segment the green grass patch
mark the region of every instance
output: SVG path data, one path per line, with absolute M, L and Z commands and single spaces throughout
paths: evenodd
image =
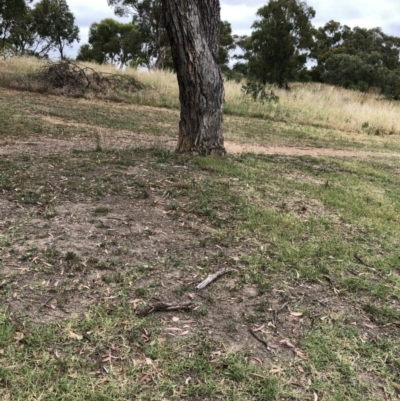
M 398 397 L 400 296 L 399 251 L 400 178 L 397 157 L 347 158 L 242 154 L 220 158 L 177 155 L 160 146 L 144 148 L 134 142 L 119 150 L 98 134 L 97 127 L 115 133 L 125 130 L 175 137 L 178 118 L 177 111 L 88 101 L 77 102 L 63 97 L 56 105 L 53 98 L 26 96 L 12 96 L 1 108 L 5 146 L 26 146 L 23 153 L 14 148 L 0 158 L 1 225 L 0 246 L 0 398 L 7 400 L 185 400 L 295 400 L 314 399 L 341 400 L 372 400 Z M 229 117 L 226 126 L 232 137 L 244 142 L 246 125 L 249 142 L 268 144 L 363 149 L 381 149 L 392 142 L 359 142 L 321 130 L 248 118 Z M 195 303 L 195 310 L 152 314 L 140 318 L 136 313 L 140 307 L 159 301 Z M 80 141 L 91 146 L 36 151 L 49 137 L 53 141 Z M 196 284 L 222 267 L 232 270 L 202 291 L 196 291 Z M 258 341 L 248 330 L 257 327 Z M 57 118 L 53 124 L 41 116 Z M 25 116 L 14 111 L 27 110 Z M 398 142 L 390 151 L 399 149 Z
M 140 320 L 126 307 L 111 309 L 105 304 L 96 308 L 81 321 L 69 321 L 32 330 L 17 331 L 14 325 L 3 315 L 0 343 L 4 347 L 1 354 L 2 366 L 0 379 L 2 383 L 1 395 L 12 400 L 33 399 L 41 394 L 46 394 L 46 399 L 85 400 L 117 400 L 133 399 L 154 400 L 164 397 L 186 399 L 205 399 L 209 397 L 236 400 L 244 399 L 255 400 L 274 400 L 280 394 L 280 387 L 276 379 L 250 362 L 245 354 L 231 354 L 216 356 L 219 344 L 203 338 L 195 337 L 168 345 L 162 337 L 157 322 L 152 319 Z M 144 332 L 151 336 L 151 341 L 145 340 Z

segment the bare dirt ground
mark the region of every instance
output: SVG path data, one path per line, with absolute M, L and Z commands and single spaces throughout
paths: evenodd
M 227 349 L 252 351 L 267 356 L 265 346 L 254 338 L 248 331 L 249 324 L 256 323 L 253 319 L 260 313 L 269 316 L 271 322 L 257 327 L 259 338 L 266 334 L 274 340 L 268 343 L 269 350 L 277 350 L 286 359 L 293 355 L 306 359 L 305 353 L 289 337 L 301 337 L 303 328 L 312 326 L 315 319 L 323 318 L 332 319 L 345 313 L 353 316 L 355 325 L 362 327 L 366 338 L 378 335 L 376 328 L 356 305 L 348 304 L 333 287 L 327 294 L 325 285 L 301 283 L 282 276 L 279 286 L 260 293 L 256 286 L 239 284 L 244 276 L 243 266 L 237 262 L 240 256 L 250 251 L 247 243 L 238 243 L 230 249 L 213 241 L 214 231 L 192 216 L 175 216 L 167 210 L 165 199 L 155 189 L 149 198 L 132 200 L 126 195 L 109 197 L 99 203 L 83 197 L 63 201 L 56 209 L 57 216 L 51 219 L 38 215 L 35 207 L 24 207 L 7 200 L 1 202 L 0 219 L 3 233 L 15 232 L 14 245 L 1 253 L 3 265 L 1 272 L 3 283 L 11 283 L 12 288 L 2 300 L 2 304 L 19 319 L 38 324 L 84 315 L 90 307 L 106 302 L 110 311 L 121 302 L 128 302 L 137 310 L 147 303 L 162 302 L 183 304 L 193 302 L 198 317 L 178 312 L 159 315 L 167 337 L 204 333 L 222 341 Z M 222 268 L 231 268 L 231 272 L 202 291 L 196 291 L 195 286 L 211 273 Z M 93 217 L 93 211 L 98 207 L 106 207 L 111 211 L 107 216 Z M 305 305 L 313 312 L 306 318 L 296 312 Z M 198 270 L 203 263 L 212 266 L 212 270 Z M 142 274 L 128 274 L 139 267 Z M 123 301 L 119 295 L 123 289 L 127 294 Z M 142 179 L 156 178 L 143 175 Z M 75 257 L 69 262 L 68 254 Z M 380 337 L 385 330 L 379 329 Z
M 139 134 L 131 131 L 123 130 L 113 130 L 87 124 L 77 123 L 66 121 L 56 117 L 46 116 L 40 116 L 45 121 L 54 124 L 85 128 L 93 128 L 98 132 L 100 144 L 105 148 L 125 149 L 128 146 L 133 146 L 147 148 L 158 146 L 171 151 L 175 149 L 176 143 L 176 139 L 168 136 L 153 136 L 146 134 Z M 226 140 L 225 145 L 227 152 L 231 154 L 253 153 L 257 154 L 291 156 L 310 156 L 315 157 L 319 156 L 338 157 L 400 157 L 399 153 L 389 153 L 365 151 L 342 150 L 325 148 L 274 146 L 268 147 L 236 143 L 232 141 Z M 36 154 L 42 154 L 48 152 L 69 151 L 74 149 L 85 150 L 93 149 L 94 143 L 92 139 L 75 138 L 74 140 L 66 140 L 42 137 L 40 140 L 26 141 L 16 141 L 0 144 L 0 155 L 12 153 L 24 153 L 29 145 L 29 152 Z
M 182 336 L 197 332 L 209 334 L 221 339 L 228 349 L 256 349 L 266 352 L 265 345 L 248 332 L 248 328 L 257 314 L 264 313 L 270 317 L 270 324 L 258 327 L 257 334 L 267 334 L 273 339 L 269 345 L 270 349 L 280 349 L 283 356 L 289 358 L 293 355 L 303 358 L 307 357 L 296 344 L 287 340 L 288 336 L 301 337 L 302 327 L 314 325 L 314 319 L 323 317 L 330 319 L 342 313 L 351 314 L 355 324 L 364 331 L 366 337 L 376 337 L 376 328 L 359 308 L 342 298 L 333 286 L 327 294 L 325 285 L 301 283 L 286 277 L 280 278 L 281 286 L 267 290 L 261 294 L 253 285 L 240 285 L 238 278 L 244 274 L 238 258 L 249 251 L 250 246 L 240 238 L 233 248 L 214 241 L 219 231 L 188 213 L 175 213 L 168 201 L 168 190 L 185 190 L 179 179 L 189 173 L 184 166 L 170 166 L 148 171 L 145 166 L 148 161 L 144 158 L 138 165 L 125 170 L 125 177 L 134 177 L 147 185 L 149 193 L 141 198 L 139 188 L 127 185 L 123 192 L 94 200 L 84 194 L 68 193 L 68 186 L 76 187 L 95 178 L 90 172 L 84 177 L 70 179 L 52 171 L 51 163 L 44 161 L 37 168 L 48 169 L 46 180 L 57 200 L 53 218 L 48 219 L 39 205 L 23 205 L 12 196 L 3 197 L 0 202 L 0 228 L 5 235 L 13 239 L 13 245 L 2 250 L 1 285 L 10 284 L 11 288 L 1 303 L 21 319 L 28 319 L 36 324 L 82 315 L 92 306 L 106 301 L 111 309 L 122 301 L 119 291 L 128 288 L 126 300 L 136 309 L 150 300 L 168 302 L 193 302 L 199 315 L 196 320 L 184 314 L 177 320 L 172 320 L 171 313 L 160 319 L 169 337 Z M 2 156 L 18 155 L 42 156 L 79 150 L 95 149 L 96 143 L 93 139 L 81 138 L 66 140 L 41 137 L 24 142 L 14 141 L 2 144 L 0 150 Z M 226 141 L 228 153 L 252 152 L 265 154 L 352 157 L 396 156 L 400 155 L 314 148 L 264 147 L 243 145 Z M 98 128 L 101 147 L 121 149 L 131 146 L 146 148 L 157 146 L 170 150 L 174 149 L 175 139 Z M 210 273 L 226 266 L 233 271 L 203 291 L 197 292 L 194 287 Z M 306 304 L 311 311 L 306 319 L 295 308 Z M 48 122 L 66 124 L 61 119 L 45 118 Z M 95 213 L 100 208 L 109 210 L 105 215 Z M 211 270 L 201 270 L 201 264 L 213 266 Z M 182 210 L 188 210 L 182 197 L 177 203 L 182 202 Z M 141 273 L 129 274 L 134 266 Z M 113 175 L 109 170 L 95 174 Z M 381 328 L 380 335 L 386 330 Z
M 247 145 L 239 144 L 228 141 L 226 143 L 226 148 L 228 152 L 234 154 L 249 153 L 273 155 L 296 156 L 310 156 L 315 157 L 319 156 L 340 157 L 383 157 L 387 156 L 394 157 L 400 157 L 400 154 L 390 153 L 356 151 L 340 150 L 324 148 L 307 148 L 285 147 L 267 147 Z

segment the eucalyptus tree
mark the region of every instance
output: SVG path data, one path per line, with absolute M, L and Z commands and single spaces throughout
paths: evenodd
M 163 0 L 163 12 L 172 52 L 172 56 L 178 80 L 181 109 L 179 128 L 179 136 L 177 148 L 177 152 L 187 152 L 194 151 L 202 155 L 216 154 L 221 155 L 226 154 L 222 129 L 224 92 L 223 80 L 219 63 L 219 48 L 221 21 L 219 0 L 199 0 L 195 1 L 179 0 Z
M 40 39 L 44 41 L 44 47 L 47 51 L 56 50 L 59 52 L 61 59 L 65 59 L 65 47 L 71 46 L 74 41 L 79 41 L 79 28 L 75 24 L 75 18 L 73 14 L 70 10 L 66 0 L 42 0 L 33 7 L 32 13 L 34 20 L 37 33 Z
M 224 91 L 223 80 L 219 63 L 220 51 L 220 37 L 221 25 L 219 0 L 199 0 L 195 1 L 181 0 L 108 0 L 108 4 L 114 7 L 114 11 L 119 15 L 126 15 L 132 12 L 133 20 L 144 34 L 149 58 L 156 59 L 154 68 L 162 68 L 166 57 L 170 51 L 178 82 L 181 110 L 177 151 L 182 152 L 194 151 L 202 155 L 217 154 L 225 154 L 224 142 L 222 130 Z M 228 51 L 230 46 L 229 41 L 223 41 L 222 45 Z M 222 27 L 229 33 L 229 26 Z
M 369 29 L 357 27 L 352 29 L 337 22 L 331 21 L 314 31 L 315 43 L 311 56 L 318 62 L 311 72 L 314 80 L 358 90 L 367 91 L 372 88 L 379 88 L 382 93 L 392 98 L 399 98 L 400 94 L 400 38 L 385 34 L 380 27 Z
M 142 46 L 141 59 L 143 64 L 149 68 L 162 69 L 167 52 L 168 40 L 162 8 L 162 0 L 108 0 L 108 4 L 113 7 L 116 15 L 123 16 L 132 15 L 132 21 L 138 28 L 142 35 Z
M 269 0 L 268 4 L 260 8 L 257 12 L 259 19 L 252 25 L 253 31 L 249 39 L 245 41 L 246 49 L 244 58 L 248 60 L 248 72 L 250 76 L 259 80 L 263 83 L 276 83 L 280 87 L 288 87 L 288 82 L 295 80 L 304 68 L 313 45 L 313 29 L 310 21 L 315 15 L 315 9 L 307 6 L 306 2 L 298 0 Z
M 0 48 L 4 48 L 6 45 L 6 41 L 13 27 L 18 24 L 20 20 L 24 18 L 28 11 L 28 5 L 32 0 L 27 1 L 23 0 L 0 0 L 0 33 L 1 41 Z
M 137 27 L 132 23 L 122 23 L 110 18 L 106 18 L 98 23 L 93 23 L 89 30 L 89 44 L 84 44 L 80 49 L 76 60 L 83 61 L 93 61 L 100 64 L 105 63 L 117 64 L 121 68 L 131 62 L 135 62 L 140 56 L 142 43 L 141 39 L 141 35 Z

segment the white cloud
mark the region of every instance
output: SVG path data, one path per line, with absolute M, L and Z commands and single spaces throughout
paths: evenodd
M 229 4 L 225 2 L 221 2 L 221 20 L 227 21 L 231 23 L 234 33 L 238 35 L 242 35 L 249 34 L 251 26 L 255 20 L 255 14 L 258 8 L 262 7 L 262 3 L 257 7 L 252 6 L 248 6 L 244 4 Z
M 400 25 L 398 21 L 400 17 L 400 2 L 397 0 L 360 0 L 307 0 L 307 4 L 315 9 L 317 15 L 313 21 L 314 26 L 319 26 L 323 25 L 330 20 L 334 20 L 352 27 L 357 26 L 368 28 L 381 27 L 385 33 L 400 37 Z M 251 31 L 251 26 L 256 18 L 256 13 L 259 8 L 267 4 L 268 1 L 252 0 L 245 1 L 237 0 L 221 0 L 221 13 L 222 19 L 231 22 L 234 32 L 240 34 L 249 34 Z
M 385 33 L 396 36 L 400 36 L 400 27 L 398 24 L 398 20 L 400 16 L 400 2 L 397 0 L 379 0 L 381 1 L 372 0 L 308 0 L 307 4 L 316 10 L 316 17 L 313 22 L 317 26 L 323 25 L 327 22 L 332 19 L 346 25 L 352 27 L 359 26 L 365 28 L 381 27 Z M 397 28 L 395 25 L 396 20 L 397 21 Z

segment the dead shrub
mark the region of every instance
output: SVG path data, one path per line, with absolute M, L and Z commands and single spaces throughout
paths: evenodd
M 136 78 L 122 74 L 101 73 L 96 71 L 90 67 L 82 67 L 72 61 L 65 60 L 57 62 L 48 62 L 45 66 L 41 67 L 37 73 L 31 74 L 31 79 L 42 83 L 58 92 L 61 92 L 66 95 L 80 97 L 89 91 L 105 95 L 111 92 L 116 92 L 133 93 L 142 89 L 142 86 Z
M 49 93 L 77 97 L 91 97 L 123 101 L 133 94 L 144 88 L 143 86 L 133 75 L 99 72 L 90 67 L 83 67 L 70 60 L 63 60 L 56 62 L 49 61 L 44 65 L 40 67 L 35 71 L 27 73 L 13 73 L 9 71 L 0 71 L 0 85 L 4 87 L 41 93 Z

